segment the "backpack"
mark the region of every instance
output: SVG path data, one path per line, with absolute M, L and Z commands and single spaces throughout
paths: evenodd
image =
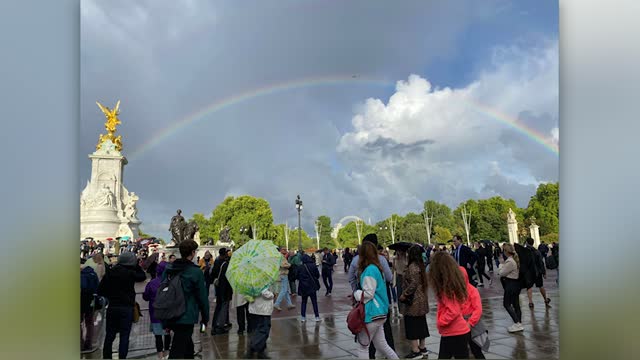
M 546 257 L 546 267 L 551 270 L 555 269 L 559 266 L 558 265 L 554 256 L 550 256 Z
M 359 301 L 353 309 L 349 313 L 347 317 L 347 326 L 352 334 L 356 335 L 356 339 L 359 343 L 357 336 L 363 329 L 366 333 L 370 341 L 370 336 L 366 327 L 365 320 L 365 308 L 363 302 Z M 365 346 L 368 344 L 359 344 Z
M 81 271 L 81 293 L 92 295 L 96 292 L 99 282 L 97 275 L 93 269 L 89 267 L 86 267 L 91 271 Z
M 174 274 L 168 274 L 166 279 L 162 281 L 157 291 L 154 303 L 154 314 L 157 319 L 165 321 L 175 320 L 182 316 L 186 312 L 185 298 L 180 273 L 181 275 L 182 271 Z

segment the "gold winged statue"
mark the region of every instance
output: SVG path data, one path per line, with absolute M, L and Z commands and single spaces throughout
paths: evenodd
M 122 142 L 121 135 L 115 136 L 117 125 L 121 124 L 121 122 L 118 118 L 120 101 L 118 100 L 114 108 L 111 109 L 97 102 L 96 103 L 101 110 L 104 114 L 106 118 L 105 127 L 107 134 L 100 134 L 98 143 L 96 146 L 96 150 L 100 149 L 101 145 L 108 139 L 114 144 L 117 151 L 122 151 Z

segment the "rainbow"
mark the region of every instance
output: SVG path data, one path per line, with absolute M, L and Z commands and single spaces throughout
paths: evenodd
M 256 98 L 273 94 L 302 88 L 343 85 L 360 85 L 390 87 L 394 87 L 397 83 L 381 79 L 347 75 L 339 75 L 337 76 L 313 77 L 298 79 L 286 82 L 273 84 L 226 97 L 207 105 L 166 127 L 155 132 L 141 145 L 134 150 L 128 158 L 133 159 L 138 158 L 168 138 L 178 133 L 192 124 L 209 119 L 211 115 L 217 112 L 246 102 Z M 497 109 L 480 103 L 474 100 L 468 99 L 464 102 L 472 109 L 513 129 L 541 145 L 556 155 L 560 154 L 558 145 L 552 142 L 549 136 L 527 126 L 516 117 L 506 114 Z
M 480 103 L 474 100 L 467 99 L 466 103 L 475 111 L 491 118 L 515 130 L 541 145 L 546 149 L 556 155 L 559 155 L 559 148 L 557 144 L 552 141 L 549 135 L 546 135 L 526 125 L 516 117 L 504 113 L 499 110 Z
M 192 124 L 204 120 L 208 118 L 208 116 L 224 109 L 232 107 L 256 98 L 296 89 L 323 86 L 350 85 L 360 85 L 390 87 L 395 86 L 395 83 L 377 78 L 372 78 L 350 75 L 340 75 L 336 76 L 312 77 L 298 79 L 286 82 L 274 84 L 247 91 L 239 94 L 235 94 L 212 103 L 188 115 L 174 123 L 156 132 L 146 141 L 132 152 L 129 158 L 134 159 L 140 156 L 161 143 L 166 139 Z

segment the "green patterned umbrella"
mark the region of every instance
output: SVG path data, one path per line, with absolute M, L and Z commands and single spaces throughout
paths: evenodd
M 226 276 L 234 291 L 241 294 L 251 300 L 260 295 L 262 291 L 278 280 L 279 276 L 279 270 L 283 257 L 274 243 L 268 240 L 251 240 L 233 252 L 227 269 Z

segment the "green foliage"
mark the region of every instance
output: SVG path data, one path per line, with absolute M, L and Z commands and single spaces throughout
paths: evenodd
M 557 233 L 550 233 L 540 237 L 540 241 L 547 244 L 550 244 L 554 242 L 557 243 L 559 243 L 559 234 Z
M 253 232 L 257 231 L 255 238 L 273 240 L 277 235 L 277 231 L 273 225 L 273 215 L 268 202 L 261 198 L 244 195 L 236 198 L 232 197 L 228 197 L 213 210 L 212 215 L 209 221 L 213 228 L 219 231 L 226 226 L 230 226 L 230 237 L 240 246 L 253 237 Z M 247 227 L 250 229 L 248 233 L 244 234 L 239 233 L 241 227 Z M 219 239 L 219 234 L 214 234 L 213 239 Z M 257 230 L 253 228 L 255 223 Z
M 508 241 L 507 214 L 510 207 L 516 214 L 516 219 L 521 223 L 524 218 L 522 210 L 518 208 L 514 200 L 504 198 L 497 196 L 488 199 L 476 200 L 469 200 L 459 205 L 453 213 L 457 223 L 462 227 L 462 232 L 458 233 L 466 239 L 466 234 L 463 227 L 462 212 L 463 206 L 466 206 L 466 210 L 471 213 L 470 236 L 472 242 L 485 239 L 502 242 Z
M 432 239 L 432 243 L 442 243 L 447 244 L 447 241 L 451 240 L 453 236 L 450 231 L 446 228 L 438 225 L 437 224 L 434 228 L 435 235 Z
M 538 187 L 535 195 L 531 197 L 527 208 L 524 214 L 528 220 L 534 217 L 537 224 L 540 226 L 539 231 L 541 236 L 548 234 L 559 232 L 559 183 L 550 183 L 546 184 L 542 184 Z
M 338 242 L 344 247 L 355 248 L 359 244 L 356 225 L 354 221 L 348 223 L 339 230 L 338 235 Z M 363 238 L 365 234 L 363 230 L 362 236 Z
M 436 225 L 450 230 L 455 231 L 457 226 L 451 210 L 447 205 L 439 203 L 435 201 L 431 200 L 427 200 L 424 204 L 424 209 L 428 211 L 428 216 L 433 218 L 433 222 L 432 227 L 434 229 Z M 432 233 L 435 232 L 432 228 Z
M 331 229 L 332 231 L 331 223 L 331 219 L 327 216 L 318 216 L 317 220 L 320 224 L 320 248 L 328 247 L 330 249 L 336 249 L 336 244 L 331 237 Z

